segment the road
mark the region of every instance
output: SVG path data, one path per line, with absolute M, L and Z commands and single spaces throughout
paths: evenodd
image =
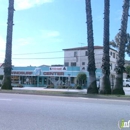
M 0 130 L 119 130 L 118 127 L 118 121 L 121 121 L 121 119 L 125 119 L 126 121 L 130 120 L 130 101 L 126 101 L 98 99 L 80 98 L 68 97 L 64 97 L 42 96 L 31 95 L 13 94 L 4 94 L 0 93 Z

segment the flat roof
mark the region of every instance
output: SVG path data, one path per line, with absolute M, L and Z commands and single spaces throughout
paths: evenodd
M 84 50 L 88 49 L 88 46 L 82 46 L 84 47 L 79 47 L 71 48 L 63 49 L 63 51 L 74 50 Z M 103 46 L 94 46 L 94 49 L 103 49 Z M 115 49 L 111 48 L 110 49 L 117 52 Z

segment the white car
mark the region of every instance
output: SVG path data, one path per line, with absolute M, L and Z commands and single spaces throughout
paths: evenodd
M 130 79 L 123 79 L 123 86 L 128 87 L 130 87 Z

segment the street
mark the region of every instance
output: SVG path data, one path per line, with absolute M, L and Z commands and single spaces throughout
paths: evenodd
M 99 99 L 95 99 L 72 97 L 40 96 L 33 95 L 11 94 L 4 94 L 0 93 L 0 129 L 3 130 L 119 130 L 118 125 L 118 121 L 120 121 L 123 119 L 126 121 L 130 120 L 130 103 L 129 101 L 111 100 Z

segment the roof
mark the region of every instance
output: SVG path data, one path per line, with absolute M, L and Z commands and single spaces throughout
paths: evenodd
M 79 47 L 71 48 L 63 49 L 63 51 L 74 50 L 84 50 L 88 49 L 88 46 L 83 46 L 85 47 Z M 94 46 L 94 49 L 103 49 L 103 46 Z M 110 47 L 111 50 L 116 51 L 115 49 L 111 48 Z
M 88 49 L 88 46 L 83 46 L 85 47 L 79 47 L 73 48 L 63 49 L 64 51 L 67 50 L 84 50 Z M 94 49 L 103 49 L 103 46 L 94 46 Z
M 3 65 L 3 63 L 0 63 L 0 67 L 4 66 Z

